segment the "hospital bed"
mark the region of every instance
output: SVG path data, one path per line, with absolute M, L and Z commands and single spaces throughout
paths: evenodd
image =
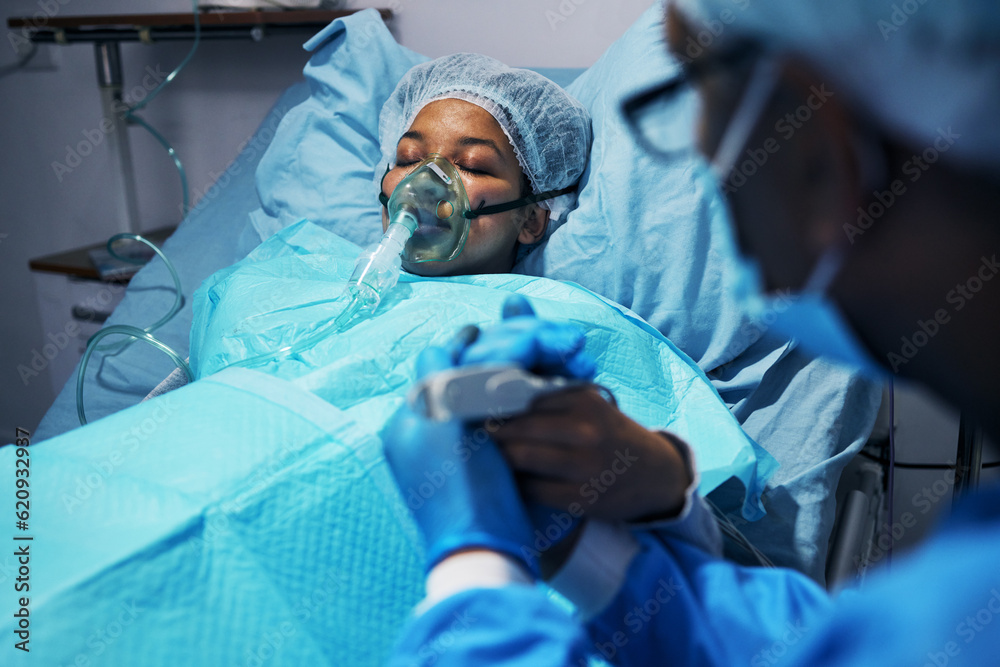
M 692 159 L 669 164 L 654 162 L 634 145 L 618 114 L 618 100 L 677 71 L 662 47 L 661 8 L 653 7 L 592 67 L 584 71 L 542 71 L 566 87 L 592 111 L 595 139 L 590 164 L 581 181 L 578 207 L 556 226 L 545 244 L 520 262 L 515 272 L 571 282 L 629 308 L 675 344 L 707 378 L 748 435 L 781 463 L 760 498 L 768 516 L 753 522 L 747 516 L 747 479 L 718 482 L 709 496 L 722 515 L 777 563 L 796 567 L 821 580 L 834 509 L 831 499 L 842 469 L 864 443 L 877 412 L 880 391 L 849 372 L 810 357 L 747 320 L 728 292 L 733 252 L 723 202 L 706 169 Z M 313 52 L 302 82 L 292 85 L 280 98 L 243 151 L 163 247 L 182 277 L 186 306 L 156 335 L 184 355 L 189 351 L 193 295 L 202 282 L 306 218 L 319 229 L 361 246 L 376 239 L 380 230 L 373 170 L 378 157 L 376 113 L 402 73 L 424 58 L 397 45 L 374 12 L 363 12 L 333 24 L 308 43 Z M 153 349 L 135 344 L 94 361 L 84 389 L 90 419 L 113 414 L 93 427 L 125 429 L 124 415 L 172 370 L 169 362 Z M 146 325 L 168 309 L 173 300 L 168 272 L 157 259 L 138 272 L 108 324 Z M 35 434 L 35 442 L 72 430 L 77 425 L 73 381 L 59 395 Z M 238 406 L 244 412 L 192 419 L 191 425 L 225 437 L 226 429 L 243 432 L 239 419 L 253 423 L 251 408 Z M 326 599 L 357 584 L 341 580 L 371 572 L 363 568 L 352 573 L 325 572 L 314 588 Z M 298 437 L 307 444 L 317 437 L 314 429 L 284 424 L 274 440 L 286 446 Z M 143 579 L 142 563 L 170 546 L 161 544 L 130 555 L 132 585 Z M 196 390 L 224 393 L 251 381 L 251 375 L 236 373 Z M 210 532 L 229 515 L 202 517 L 199 522 L 185 514 L 184 531 Z M 73 589 L 78 593 L 100 580 L 87 578 L 85 564 Z M 298 552 L 289 549 L 274 557 L 287 556 L 289 569 L 302 566 Z M 282 519 L 261 508 L 246 521 Z M 271 462 L 264 452 L 247 452 L 247 461 Z M 293 605 L 287 614 L 294 617 L 316 613 Z M 106 572 L 113 562 L 94 563 L 93 573 Z M 741 560 L 747 555 L 734 543 L 730 555 Z M 144 411 L 170 405 L 170 394 Z M 243 464 L 227 471 L 230 476 L 250 470 Z M 391 552 L 395 543 L 381 545 L 372 553 Z M 413 586 L 404 587 L 407 602 L 417 593 Z M 250 553 L 247 566 L 263 557 Z

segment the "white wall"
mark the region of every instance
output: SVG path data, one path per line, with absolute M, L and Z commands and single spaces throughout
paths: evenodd
M 0 442 L 10 442 L 15 426 L 33 429 L 54 397 L 45 375 L 22 382 L 16 369 L 48 341 L 37 314 L 35 289 L 27 267 L 28 259 L 102 241 L 116 231 L 110 153 L 105 141 L 59 181 L 51 163 L 66 161 L 67 146 L 75 146 L 102 122 L 93 48 L 89 43 L 66 46 L 43 46 L 56 68 L 46 71 L 25 70 L 0 79 L 0 295 Z M 503 2 L 480 0 L 359 0 L 348 7 L 380 6 L 394 9 L 393 31 L 404 45 L 432 57 L 460 51 L 479 51 L 516 66 L 588 67 L 653 1 L 596 2 L 592 0 L 514 0 Z M 299 47 L 308 35 L 269 37 L 262 42 L 204 41 L 189 67 L 143 112 L 143 117 L 168 138 L 182 158 L 195 200 L 229 164 L 241 142 L 247 139 L 281 91 L 299 79 L 308 55 Z M 181 191 L 175 169 L 163 150 L 140 128 L 129 130 L 137 183 L 141 228 L 147 230 L 179 222 Z M 158 0 L 140 3 L 121 0 L 3 0 L 1 18 L 38 15 L 57 7 L 59 15 L 188 11 L 188 0 Z M 139 84 L 148 66 L 168 72 L 181 61 L 191 45 L 177 42 L 148 45 L 127 42 L 121 46 L 126 90 Z M 16 61 L 6 26 L 0 49 L 0 68 Z
M 402 44 L 420 53 L 433 57 L 464 51 L 480 52 L 499 59 L 512 66 L 557 67 L 587 67 L 652 4 L 652 0 L 397 0 L 348 0 L 349 7 L 384 7 L 394 10 L 393 30 Z

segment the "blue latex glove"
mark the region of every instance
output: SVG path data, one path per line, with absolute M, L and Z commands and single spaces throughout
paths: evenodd
M 538 577 L 537 562 L 524 549 L 533 539 L 533 532 L 511 472 L 500 452 L 485 430 L 454 422 L 441 423 L 421 417 L 405 404 L 388 423 L 383 437 L 385 456 L 398 486 L 426 541 L 428 570 L 448 556 L 460 551 L 481 548 L 507 554 L 523 564 Z M 451 351 L 436 347 L 428 348 L 417 358 L 418 377 L 455 366 L 454 359 L 470 336 L 464 329 L 465 339 L 458 341 Z
M 503 308 L 503 323 L 482 331 L 476 340 L 460 351 L 460 365 L 483 363 L 517 363 L 526 369 L 541 375 L 558 375 L 585 380 L 592 379 L 596 372 L 596 364 L 584 351 L 584 333 L 571 324 L 547 321 L 538 318 L 525 297 L 515 294 L 507 299 Z
M 515 293 L 505 301 L 502 313 L 503 322 L 497 326 L 480 331 L 476 336 L 467 331 L 462 342 L 453 348 L 452 352 L 461 365 L 481 363 L 516 363 L 529 370 L 544 375 L 559 375 L 585 380 L 593 379 L 597 366 L 584 351 L 585 338 L 583 333 L 571 324 L 546 321 L 537 317 L 526 298 Z M 534 534 L 528 553 L 533 566 L 540 555 L 572 534 L 581 522 L 580 516 L 573 516 L 564 511 L 532 503 L 528 507 Z

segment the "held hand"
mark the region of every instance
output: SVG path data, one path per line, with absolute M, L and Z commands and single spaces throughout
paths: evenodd
M 526 369 L 541 375 L 558 375 L 585 380 L 593 378 L 596 368 L 594 362 L 584 351 L 585 338 L 582 331 L 570 324 L 539 319 L 523 296 L 515 294 L 508 298 L 503 307 L 503 323 L 481 331 L 475 341 L 462 350 L 459 359 L 461 365 L 484 363 L 516 363 Z
M 582 511 L 588 518 L 629 521 L 665 519 L 675 516 L 683 507 L 686 489 L 692 481 L 684 461 L 674 444 L 662 434 L 650 431 L 626 416 L 592 388 L 581 388 L 554 393 L 537 399 L 529 412 L 499 426 L 492 435 L 517 475 L 520 491 L 526 502 L 534 502 L 579 516 Z
M 572 390 L 537 399 L 530 412 L 504 424 L 492 435 L 516 473 L 524 500 L 567 512 L 576 505 L 591 517 L 626 520 L 672 517 L 682 508 L 691 477 L 676 447 L 662 434 L 650 432 L 613 407 L 595 391 Z M 457 355 L 461 363 L 512 362 L 539 373 L 591 379 L 597 367 L 583 349 L 584 336 L 574 325 L 539 320 L 523 295 L 511 295 L 504 306 L 502 323 L 481 333 L 476 340 Z
M 511 472 L 497 447 L 486 435 L 485 429 L 480 435 L 459 422 L 435 422 L 422 417 L 404 405 L 390 421 L 383 435 L 385 455 L 395 480 L 423 535 L 427 546 L 428 570 L 448 556 L 461 551 L 485 549 L 506 554 L 525 564 L 530 571 L 537 573 L 537 562 L 527 557 L 524 547 L 532 538 L 532 528 L 520 498 Z M 452 366 L 452 354 L 441 348 L 429 348 L 418 359 L 418 374 L 422 376 Z

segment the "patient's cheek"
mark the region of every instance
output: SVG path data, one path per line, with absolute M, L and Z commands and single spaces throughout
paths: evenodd
M 474 210 L 484 203 L 488 206 L 506 202 L 518 198 L 519 194 L 519 188 L 513 187 L 509 183 L 505 183 L 486 185 L 479 183 L 471 183 L 467 180 L 464 180 L 467 194 L 471 208 Z

